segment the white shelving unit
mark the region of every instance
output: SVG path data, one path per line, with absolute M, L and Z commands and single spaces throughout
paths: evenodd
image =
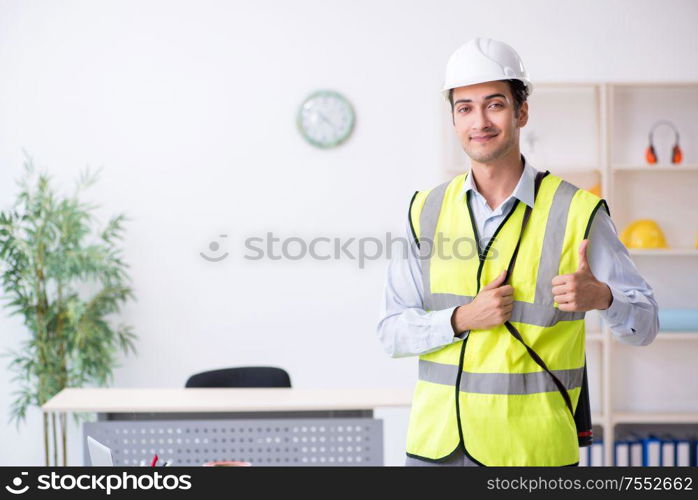
M 629 252 L 631 256 L 638 257 L 648 256 L 655 257 L 683 257 L 681 256 L 693 257 L 698 256 L 698 248 L 679 248 L 677 249 L 630 249 Z
M 689 165 L 681 164 L 680 166 L 672 165 L 656 166 L 624 165 L 616 165 L 612 168 L 616 171 L 626 171 L 648 173 L 657 174 L 655 173 L 674 172 L 689 172 L 698 170 L 698 165 Z
M 665 234 L 669 248 L 652 250 L 630 249 L 630 255 L 642 275 L 653 288 L 660 308 L 698 308 L 698 162 L 698 82 L 649 82 L 637 83 L 562 82 L 535 84 L 533 95 L 529 97 L 529 122 L 521 131 L 521 151 L 537 170 L 548 170 L 583 188 L 600 187 L 601 195 L 608 203 L 613 220 L 619 233 L 633 220 L 647 218 L 656 220 Z M 641 426 L 698 425 L 698 332 L 660 332 L 652 345 L 639 347 L 622 344 L 599 318 L 599 312 L 587 313 L 587 355 L 593 423 L 602 429 L 606 464 L 613 464 L 613 444 L 616 427 Z M 468 160 L 453 132 L 449 109 L 444 108 L 444 178 L 450 178 L 467 170 Z M 655 165 L 643 164 L 650 126 L 659 119 L 670 119 L 679 129 L 684 160 L 679 166 L 665 163 L 673 144 L 673 133 L 660 127 L 654 133 L 654 145 L 660 162 Z

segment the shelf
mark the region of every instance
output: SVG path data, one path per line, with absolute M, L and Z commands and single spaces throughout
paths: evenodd
M 630 256 L 651 256 L 668 257 L 691 256 L 698 256 L 698 248 L 668 248 L 664 249 L 628 249 Z
M 668 341 L 674 341 L 678 340 L 682 341 L 687 340 L 698 340 L 698 332 L 662 332 L 660 331 L 655 338 L 655 340 Z
M 682 171 L 687 172 L 698 172 L 698 165 L 694 164 L 685 164 L 681 165 L 656 165 L 652 166 L 648 165 L 640 166 L 642 165 L 615 165 L 610 168 L 614 172 L 650 172 L 654 173 L 669 172 L 678 172 Z
M 698 424 L 698 412 L 686 412 L 664 413 L 634 412 L 616 412 L 612 417 L 613 423 L 694 423 Z
M 632 81 L 628 82 L 608 82 L 609 86 L 619 88 L 662 88 L 691 87 L 698 86 L 698 81 Z
M 653 342 L 678 341 L 693 341 L 698 340 L 698 332 L 682 331 L 659 331 Z M 619 341 L 615 344 L 624 347 L 637 347 L 635 346 L 623 343 Z

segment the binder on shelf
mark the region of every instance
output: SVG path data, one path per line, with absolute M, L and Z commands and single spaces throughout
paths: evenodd
M 698 465 L 698 441 L 669 434 L 656 435 L 652 434 L 643 436 L 632 433 L 619 440 L 615 441 L 613 459 L 615 466 L 662 466 L 666 467 L 679 466 L 685 467 Z M 593 462 L 592 455 L 589 462 Z
M 599 442 L 592 443 L 590 447 L 590 466 L 604 466 L 604 461 L 603 454 L 604 456 L 603 445 L 603 441 L 597 441 Z
M 579 466 L 582 467 L 587 467 L 589 466 L 589 462 L 590 446 L 585 446 L 587 447 L 580 447 L 579 456 L 580 454 L 579 461 Z
M 675 440 L 663 439 L 661 442 L 661 466 L 675 466 Z
M 690 441 L 686 440 L 677 440 L 676 445 L 676 466 L 691 466 L 690 447 Z
M 643 466 L 661 466 L 661 440 L 653 436 L 651 436 L 642 440 L 643 448 Z
M 615 442 L 614 462 L 615 466 L 630 466 L 630 442 L 626 440 L 620 440 Z
M 643 466 L 643 444 L 640 440 L 636 440 L 630 442 L 630 466 Z

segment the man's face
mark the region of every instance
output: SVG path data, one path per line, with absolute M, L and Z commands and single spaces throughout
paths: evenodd
M 506 81 L 494 81 L 456 88 L 453 92 L 453 121 L 457 135 L 466 153 L 472 160 L 482 163 L 488 163 L 506 155 L 519 144 L 519 129 L 526 124 L 528 117 L 528 103 L 524 102 L 519 111 L 519 117 L 515 116 L 514 102 L 509 85 Z

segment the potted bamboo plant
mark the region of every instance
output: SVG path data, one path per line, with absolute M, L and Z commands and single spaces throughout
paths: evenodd
M 12 208 L 0 212 L 0 282 L 4 291 L 5 306 L 15 315 L 21 316 L 28 333 L 19 350 L 5 353 L 11 358 L 9 365 L 19 386 L 11 410 L 11 416 L 17 425 L 24 420 L 29 407 L 40 406 L 65 387 L 104 386 L 110 381 L 118 352 L 135 352 L 134 343 L 135 337 L 130 326 L 113 324 L 122 305 L 134 297 L 127 273 L 128 266 L 123 260 L 118 244 L 123 236 L 125 217 L 122 213 L 110 218 L 103 228 L 97 229 L 96 206 L 80 201 L 83 191 L 97 181 L 97 173 L 91 174 L 88 169 L 81 175 L 72 194 L 66 196 L 55 193 L 51 178 L 44 172 L 37 173 L 31 158 L 27 156 L 17 198 Z M 60 438 L 56 428 L 56 416 L 43 413 L 43 428 L 45 465 L 50 465 L 51 450 L 54 465 L 58 465 L 59 447 L 62 451 L 62 465 L 67 463 L 67 424 L 65 414 L 59 416 Z

